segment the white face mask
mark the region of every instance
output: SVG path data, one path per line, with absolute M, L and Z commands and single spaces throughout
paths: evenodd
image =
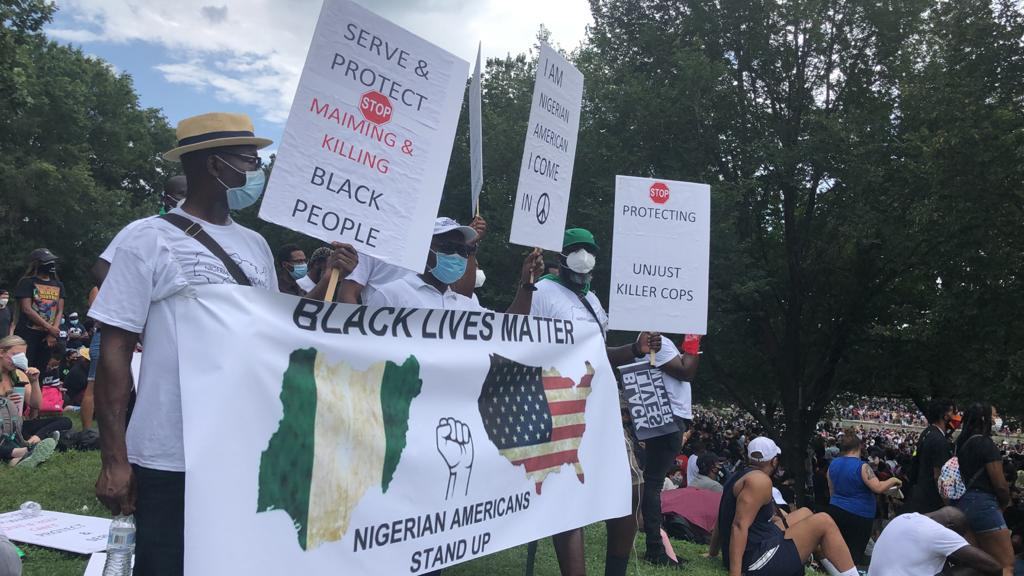
M 992 430 L 997 433 L 1000 432 L 1003 426 L 1003 419 L 998 417 L 993 420 L 993 425 Z
M 19 353 L 11 356 L 10 358 L 13 365 L 20 370 L 24 371 L 28 369 L 29 367 L 27 356 L 25 353 Z
M 483 270 L 478 268 L 476 271 L 475 288 L 479 288 L 483 286 L 486 280 L 486 276 Z
M 566 256 L 566 266 L 574 272 L 581 274 L 589 274 L 594 268 L 596 264 L 596 257 L 583 249 L 579 249 Z
M 8 298 L 0 298 L 0 308 L 6 307 L 7 304 L 9 300 Z

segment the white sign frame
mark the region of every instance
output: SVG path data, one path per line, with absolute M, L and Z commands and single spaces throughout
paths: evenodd
M 571 63 L 545 43 L 541 43 L 534 90 L 514 207 L 509 243 L 555 251 L 561 251 L 568 210 L 582 105 L 584 77 Z
M 710 248 L 710 186 L 706 184 L 618 175 L 616 179 L 614 228 L 609 301 L 609 329 L 629 331 L 656 331 L 668 333 L 707 334 L 709 258 Z
M 469 67 L 469 63 L 348 0 L 324 1 L 259 214 L 260 218 L 323 240 L 350 243 L 360 252 L 417 272 L 423 271 L 449 163 Z M 371 93 L 384 94 L 386 103 Z

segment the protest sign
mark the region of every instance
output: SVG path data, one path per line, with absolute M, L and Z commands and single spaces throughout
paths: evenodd
M 0 514 L 0 533 L 6 534 L 9 540 L 81 554 L 89 554 L 105 550 L 111 519 L 42 510 L 36 516 L 27 516 L 21 510 Z
M 644 361 L 620 367 L 619 371 L 622 376 L 623 392 L 638 441 L 667 434 L 680 430 L 674 420 L 670 402 L 664 383 L 661 370 Z
M 479 198 L 483 184 L 482 127 L 481 108 L 482 92 L 481 81 L 481 47 L 479 44 L 475 66 L 471 82 L 469 94 L 469 108 L 471 171 L 471 214 L 475 215 L 479 213 Z
M 312 301 L 245 287 L 214 285 L 195 287 L 195 297 L 182 297 L 176 306 L 182 391 L 182 410 L 187 474 L 185 548 L 187 574 L 261 573 L 337 574 L 420 574 L 628 512 L 630 482 L 618 414 L 618 396 L 600 332 L 594 324 L 478 311 L 381 309 Z M 233 420 L 230 449 L 210 440 L 209 430 L 223 423 L 225 405 L 246 416 Z M 231 328 L 244 320 L 250 331 Z
M 654 179 L 617 176 L 616 181 L 610 294 L 609 299 L 609 329 L 638 331 L 647 330 L 674 333 L 706 334 L 707 320 L 710 229 L 710 187 L 704 184 Z
M 515 200 L 510 238 L 511 243 L 556 251 L 560 251 L 566 221 L 578 133 L 583 90 L 583 75 L 569 62 L 545 43 L 541 43 L 534 90 L 524 151 Z
M 358 251 L 418 272 L 423 270 L 451 153 L 468 67 L 468 63 L 347 0 L 325 0 L 319 17 L 259 215 L 264 219 L 326 241 L 350 242 Z

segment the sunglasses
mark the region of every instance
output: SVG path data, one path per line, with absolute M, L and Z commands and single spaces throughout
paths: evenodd
M 476 247 L 458 243 L 446 242 L 438 244 L 435 252 L 438 252 L 448 254 L 457 254 L 464 257 L 468 257 L 476 252 Z
M 254 165 L 254 169 L 260 169 L 263 165 L 263 161 L 258 155 L 254 155 L 231 152 L 220 152 L 219 155 L 232 156 L 238 158 L 250 165 Z

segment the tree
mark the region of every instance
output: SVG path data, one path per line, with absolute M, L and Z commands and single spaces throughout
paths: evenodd
M 123 225 L 135 218 L 154 213 L 163 181 L 177 169 L 160 161 L 158 154 L 175 146 L 174 133 L 158 110 L 141 108 L 129 75 L 114 73 L 106 63 L 69 47 L 47 42 L 40 28 L 52 15 L 54 7 L 46 2 L 7 0 L 0 4 L 0 52 L 4 59 L 0 81 L 6 89 L 0 93 L 0 243 L 6 256 L 0 267 L 0 283 L 11 289 L 26 268 L 25 256 L 33 249 L 45 245 L 61 257 L 60 274 L 67 287 L 70 309 L 83 307 L 90 283 L 87 273 L 95 258 Z

